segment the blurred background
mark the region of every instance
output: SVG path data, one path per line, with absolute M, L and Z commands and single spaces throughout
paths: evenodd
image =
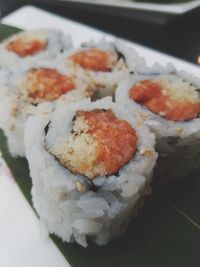
M 92 0 L 69 1 L 65 0 L 28 0 L 24 1 L 14 0 L 0 0 L 0 14 L 1 18 L 20 7 L 26 5 L 33 5 L 68 18 L 81 22 L 88 25 L 135 42 L 172 55 L 179 58 L 186 60 L 195 64 L 200 64 L 200 33 L 199 29 L 200 21 L 200 0 L 137 0 L 137 2 L 125 0 L 112 0 L 108 1 Z

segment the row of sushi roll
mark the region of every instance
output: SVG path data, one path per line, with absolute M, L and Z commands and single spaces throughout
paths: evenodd
M 96 43 L 91 41 L 76 49 L 72 48 L 71 38 L 56 30 L 37 30 L 17 34 L 0 45 L 0 96 L 1 100 L 0 111 L 0 127 L 4 130 L 12 156 L 26 156 L 29 164 L 33 187 L 32 194 L 34 207 L 49 233 L 54 233 L 67 242 L 75 241 L 85 247 L 88 238 L 101 246 L 124 232 L 130 220 L 142 206 L 146 196 L 150 194 L 152 181 L 172 181 L 185 175 L 200 166 L 200 79 L 184 72 L 179 72 L 171 65 L 164 67 L 156 64 L 152 67 L 146 67 L 144 59 L 137 54 L 134 49 L 119 41 L 109 42 L 102 40 Z

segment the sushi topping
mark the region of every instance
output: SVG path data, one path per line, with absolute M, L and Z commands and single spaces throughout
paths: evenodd
M 39 103 L 45 101 L 52 101 L 57 99 L 62 95 L 70 91 L 75 88 L 75 86 L 72 79 L 69 77 L 65 75 L 59 73 L 58 71 L 54 69 L 40 68 L 39 69 L 33 68 L 27 72 L 26 79 L 26 88 L 28 95 L 29 98 L 31 98 L 31 102 L 35 103 Z
M 193 119 L 198 117 L 200 110 L 200 99 L 198 91 L 199 89 L 194 85 L 188 82 L 177 77 L 173 79 L 169 76 L 160 79 L 154 80 L 144 80 L 137 83 L 130 89 L 129 95 L 131 99 L 140 104 L 144 106 L 152 112 L 161 116 L 168 120 L 177 121 L 184 121 Z
M 77 111 L 73 125 L 73 133 L 69 136 L 64 144 L 51 148 L 49 152 L 57 158 L 60 162 L 64 166 L 74 173 L 78 173 L 85 176 L 89 179 L 93 179 L 97 176 L 105 176 L 117 173 L 119 169 L 131 160 L 136 152 L 137 142 L 137 136 L 135 131 L 127 121 L 117 118 L 111 109 L 108 110 L 96 109 L 91 111 Z
M 139 151 L 142 156 L 151 157 L 152 157 L 154 152 L 153 151 L 148 149 L 144 147 L 142 147 L 140 151 Z
M 116 51 L 105 51 L 98 49 L 94 48 L 90 48 L 90 49 L 85 50 L 72 55 L 71 58 L 72 61 L 80 66 L 85 69 L 89 70 L 106 72 L 111 71 L 113 68 L 117 63 L 119 59 L 119 53 L 116 53 Z
M 8 43 L 6 47 L 8 51 L 11 51 L 18 55 L 18 56 L 23 57 L 34 55 L 40 52 L 46 48 L 46 42 L 39 40 L 34 40 L 23 38 L 18 38 Z
M 85 189 L 86 189 L 84 185 L 78 181 L 76 181 L 76 186 L 77 190 L 81 193 L 85 191 Z

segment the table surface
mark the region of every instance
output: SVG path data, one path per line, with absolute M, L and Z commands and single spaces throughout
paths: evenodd
M 88 6 L 78 3 L 72 3 L 56 0 L 36 0 L 32 1 L 28 0 L 24 1 L 12 0 L 0 0 L 0 5 L 1 17 L 2 17 L 14 10 L 26 4 L 29 4 L 37 6 L 47 10 L 83 23 L 99 29 L 116 35 L 138 43 L 169 54 L 174 56 L 197 64 L 197 60 L 200 53 L 200 37 L 198 24 L 200 26 L 200 8 L 197 8 L 196 10 L 183 15 L 177 15 L 164 22 L 162 21 L 157 23 L 145 20 L 142 16 L 133 16 L 133 18 L 127 18 L 114 14 L 110 15 L 109 12 L 103 13 L 102 10 L 93 10 Z M 137 11 L 133 11 L 133 13 Z

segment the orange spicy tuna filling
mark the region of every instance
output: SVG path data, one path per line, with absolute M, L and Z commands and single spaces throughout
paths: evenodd
M 75 54 L 70 57 L 73 61 L 74 62 L 79 65 L 83 68 L 90 70 L 97 71 L 101 71 L 105 72 L 110 70 L 109 61 L 109 55 L 107 52 L 99 50 L 99 49 L 92 48 L 85 51 L 82 51 Z
M 130 89 L 129 95 L 131 99 L 140 104 L 144 106 L 154 113 L 158 114 L 169 120 L 177 121 L 181 121 L 190 120 L 198 117 L 200 112 L 200 101 L 189 101 L 186 99 L 182 100 L 174 99 L 169 96 L 164 94 L 162 88 L 161 84 L 155 81 L 149 80 L 144 80 L 139 82 Z
M 37 40 L 27 40 L 20 38 L 17 39 L 8 43 L 6 47 L 8 51 L 11 51 L 15 53 L 21 57 L 24 57 L 33 55 L 45 49 L 46 47 L 46 42 L 44 42 Z
M 75 88 L 75 86 L 71 78 L 65 75 L 60 74 L 57 70 L 53 69 L 44 68 L 36 69 L 34 68 L 29 71 L 28 72 L 26 78 L 26 87 L 28 92 L 28 96 L 34 101 L 38 102 L 45 101 L 52 101 L 58 99 L 61 95 L 66 93 L 70 91 Z
M 77 114 L 85 119 L 83 120 L 88 124 L 87 133 L 95 139 L 98 143 L 97 148 L 96 160 L 94 162 L 94 167 L 99 165 L 102 166 L 103 172 L 98 173 L 95 175 L 109 175 L 115 173 L 132 158 L 136 151 L 137 141 L 137 136 L 135 131 L 127 121 L 119 119 L 115 116 L 112 110 L 99 110 L 97 109 L 92 111 L 81 111 Z
M 71 132 L 66 139 L 64 143 L 56 144 L 48 149 L 48 143 L 45 144 L 49 152 L 57 158 L 61 164 L 73 173 L 83 175 L 89 179 L 93 179 L 97 176 L 102 176 L 114 174 L 123 166 L 131 160 L 136 152 L 137 142 L 137 137 L 136 132 L 126 120 L 116 118 L 112 110 L 95 109 L 91 111 L 77 111 L 73 119 L 73 127 Z

